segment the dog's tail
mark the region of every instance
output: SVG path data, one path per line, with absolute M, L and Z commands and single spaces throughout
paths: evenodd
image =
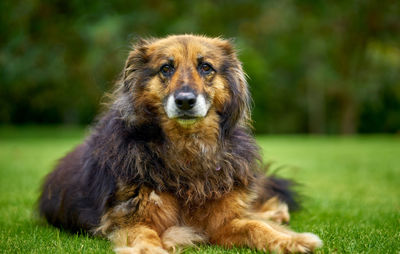
M 300 194 L 296 190 L 299 184 L 292 180 L 278 177 L 275 175 L 266 176 L 260 173 L 256 175 L 256 191 L 257 197 L 255 201 L 255 205 L 261 205 L 269 200 L 274 197 L 278 198 L 280 202 L 286 203 L 291 211 L 297 210 L 301 207 L 300 200 Z

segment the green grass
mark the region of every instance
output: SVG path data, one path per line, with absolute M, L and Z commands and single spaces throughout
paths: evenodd
M 324 240 L 324 247 L 316 253 L 400 253 L 400 137 L 396 136 L 325 137 L 315 136 L 259 136 L 258 141 L 263 150 L 265 160 L 274 162 L 272 168 L 277 169 L 284 165 L 279 174 L 294 178 L 303 184 L 302 191 L 307 197 L 304 202 L 304 209 L 292 215 L 291 226 L 294 230 L 314 232 Z M 41 182 L 45 174 L 50 171 L 58 159 L 83 140 L 87 130 L 77 128 L 45 127 L 26 127 L 22 128 L 2 127 L 0 131 L 0 252 L 9 253 L 111 253 L 111 247 L 108 241 L 84 235 L 71 235 L 47 225 L 35 217 L 34 209 Z M 248 249 L 237 249 L 226 251 L 219 247 L 201 246 L 200 248 L 187 250 L 188 253 L 257 253 Z

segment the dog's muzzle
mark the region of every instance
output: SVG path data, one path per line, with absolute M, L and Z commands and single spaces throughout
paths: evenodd
M 178 90 L 174 93 L 169 95 L 164 106 L 167 116 L 171 119 L 176 119 L 180 124 L 185 125 L 190 125 L 205 117 L 208 111 L 210 104 L 205 98 L 203 94 L 198 94 L 192 89 L 188 86 L 185 86 Z

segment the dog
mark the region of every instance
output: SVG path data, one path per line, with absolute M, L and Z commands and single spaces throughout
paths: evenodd
M 40 213 L 50 224 L 71 231 L 85 231 L 111 239 L 116 253 L 167 253 L 176 251 L 180 247 L 200 243 L 215 244 L 229 248 L 234 246 L 251 248 L 264 251 L 309 253 L 323 244 L 319 237 L 310 233 L 297 233 L 280 224 L 290 221 L 288 208 L 296 204 L 295 194 L 291 189 L 291 181 L 263 175 L 259 149 L 251 133 L 250 96 L 242 66 L 230 41 L 222 39 L 193 35 L 175 35 L 164 38 L 139 40 L 129 54 L 107 110 L 100 116 L 91 133 L 84 142 L 60 160 L 54 171 L 46 177 L 38 204 Z

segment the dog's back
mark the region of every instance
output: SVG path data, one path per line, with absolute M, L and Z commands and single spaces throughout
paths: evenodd
M 90 230 L 99 225 L 101 216 L 105 207 L 106 199 L 100 198 L 100 196 L 109 196 L 113 188 L 113 180 L 105 175 L 101 178 L 94 176 L 92 171 L 90 170 L 83 157 L 87 148 L 86 145 L 81 145 L 60 160 L 55 170 L 46 177 L 43 187 L 43 191 L 39 200 L 39 209 L 40 215 L 45 217 L 49 223 L 57 227 L 73 231 Z

